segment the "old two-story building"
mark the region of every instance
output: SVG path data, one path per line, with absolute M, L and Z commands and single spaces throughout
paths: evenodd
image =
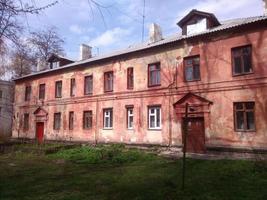
M 82 60 L 55 68 L 22 77 L 15 80 L 15 115 L 12 137 L 17 138 L 29 138 L 41 141 L 46 140 L 57 140 L 80 141 L 95 143 L 119 143 L 145 145 L 182 146 L 182 130 L 185 114 L 185 105 L 188 104 L 188 150 L 192 152 L 204 152 L 208 149 L 217 148 L 267 149 L 267 16 L 250 17 L 220 22 L 214 14 L 193 10 L 177 23 L 183 31 L 169 37 L 162 37 L 160 28 L 155 24 L 151 27 L 149 41 L 123 50 L 100 56 L 91 57 L 90 48 L 84 45 L 82 49 Z
M 14 83 L 12 82 L 1 80 L 0 81 L 0 138 L 7 138 L 11 137 L 12 133 L 13 109 L 14 87 Z

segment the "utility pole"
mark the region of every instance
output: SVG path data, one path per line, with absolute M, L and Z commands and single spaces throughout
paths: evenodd
M 145 18 L 145 7 L 146 5 L 145 0 L 143 0 L 143 10 L 142 19 L 143 17 L 142 24 L 142 42 L 144 42 L 144 32 Z
M 186 149 L 187 141 L 188 125 L 188 103 L 186 103 L 185 108 L 185 117 L 183 123 L 183 155 L 182 172 L 182 189 L 184 192 L 185 185 L 185 181 L 186 165 Z

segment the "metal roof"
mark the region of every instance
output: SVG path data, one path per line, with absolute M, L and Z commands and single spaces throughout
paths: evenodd
M 51 72 L 58 71 L 85 64 L 89 64 L 98 61 L 106 59 L 131 53 L 139 51 L 144 50 L 163 45 L 183 40 L 189 39 L 195 37 L 226 30 L 244 25 L 267 20 L 267 16 L 258 16 L 256 17 L 243 18 L 237 19 L 224 21 L 218 26 L 199 33 L 188 35 L 183 35 L 180 33 L 172 35 L 166 38 L 154 43 L 148 43 L 148 42 L 140 44 L 130 46 L 126 49 L 121 50 L 98 56 L 90 58 L 85 60 L 79 61 L 59 67 L 60 68 L 53 69 L 37 72 L 18 78 L 14 79 L 15 81 L 18 80 L 39 75 L 46 74 Z

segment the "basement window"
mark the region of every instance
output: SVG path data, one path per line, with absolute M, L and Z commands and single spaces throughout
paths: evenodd
M 252 47 L 251 45 L 247 45 L 249 46 L 237 47 L 232 49 L 232 65 L 233 75 L 243 75 L 253 73 L 252 62 Z
M 53 126 L 54 130 L 60 130 L 61 122 L 61 113 L 54 113 L 54 128 Z
M 112 129 L 113 127 L 113 109 L 111 108 L 107 108 L 109 109 L 105 109 L 104 108 L 103 113 L 104 129 Z
M 83 127 L 84 129 L 88 129 L 92 128 L 92 111 L 84 111 L 83 116 Z
M 234 103 L 234 112 L 235 126 L 235 130 L 238 131 L 255 131 L 255 103 L 253 102 L 237 102 L 239 103 Z
M 160 71 L 161 71 L 160 67 L 160 63 L 152 63 L 154 64 L 149 64 L 148 67 L 148 86 L 151 87 L 156 86 L 160 86 L 161 84 L 161 78 Z
M 39 99 L 45 99 L 45 84 L 40 84 L 39 87 Z
M 112 71 L 110 72 L 105 72 L 104 75 L 104 91 L 107 92 L 112 92 L 113 90 L 113 73 Z
M 200 80 L 200 58 L 199 56 L 195 56 L 193 57 L 189 57 L 184 59 L 184 67 L 185 81 L 196 81 Z
M 148 125 L 149 129 L 161 129 L 161 106 L 149 106 L 148 109 Z
M 84 80 L 84 93 L 85 95 L 89 95 L 93 93 L 93 77 L 91 74 L 90 76 L 86 76 Z
M 56 81 L 55 86 L 55 97 L 57 98 L 61 98 L 62 96 L 62 81 Z

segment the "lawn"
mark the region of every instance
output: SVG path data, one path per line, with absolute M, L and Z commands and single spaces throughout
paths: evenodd
M 132 199 L 139 200 L 160 199 L 165 200 L 169 199 L 204 200 L 220 199 L 221 200 L 239 200 L 243 199 L 252 200 L 263 200 L 267 199 L 267 175 L 266 166 L 252 161 L 240 161 L 223 160 L 217 161 L 199 160 L 187 159 L 186 187 L 185 191 L 181 191 L 181 160 L 170 160 L 136 150 L 128 150 L 121 146 L 115 146 L 105 147 L 101 146 L 96 148 L 86 147 L 82 147 L 66 150 L 62 150 L 57 153 L 46 155 L 36 155 L 32 153 L 24 153 L 19 151 L 7 154 L 0 155 L 0 200 L 26 200 L 30 199 L 37 200 L 43 199 L 44 200 L 76 200 L 81 199 L 90 200 L 105 199 L 109 200 L 116 199 Z

